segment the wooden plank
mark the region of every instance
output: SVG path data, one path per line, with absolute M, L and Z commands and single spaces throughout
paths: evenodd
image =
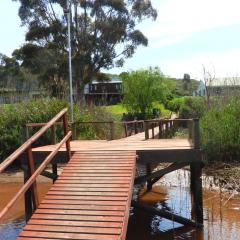
M 108 184 L 110 179 L 88 179 L 90 180 L 84 179 L 71 179 L 65 178 L 67 179 L 62 178 L 57 181 L 58 184 L 69 184 L 67 183 L 72 184 Z M 119 179 L 118 181 L 118 179 L 114 179 L 112 182 L 111 180 L 112 184 L 129 184 L 129 180 L 127 179 L 122 179 L 124 180 Z
M 117 228 L 100 227 L 94 226 L 96 227 L 85 227 L 73 226 L 75 227 L 69 226 L 64 226 L 64 230 L 62 226 L 41 225 L 37 225 L 27 224 L 24 228 L 25 231 L 36 231 L 55 232 L 60 232 L 64 231 L 65 234 L 66 233 L 79 233 L 98 234 L 118 234 L 118 236 L 121 232 L 121 229 Z
M 101 173 L 95 172 L 97 173 L 84 173 L 86 174 L 82 173 L 62 173 L 62 176 L 68 176 L 75 177 L 73 176 L 80 177 L 85 177 L 83 176 L 88 177 L 131 177 L 131 173 Z
M 32 219 L 27 223 L 37 225 L 48 225 L 55 226 L 53 225 L 62 226 L 76 226 L 81 227 L 79 226 L 97 227 L 106 227 L 106 226 L 110 228 L 121 228 L 122 226 L 122 222 L 113 222 L 95 221 L 97 222 L 91 221 L 79 221 L 55 220 L 48 220 L 36 219 Z
M 125 202 L 123 201 L 110 201 L 104 200 L 106 201 L 96 200 L 87 200 L 89 201 L 81 200 L 69 200 L 59 199 L 61 200 L 55 199 L 45 199 L 40 203 L 45 204 L 57 204 L 74 205 L 93 205 L 97 206 L 101 205 L 108 206 L 125 206 Z
M 49 214 L 39 214 L 35 213 L 32 217 L 31 219 L 36 219 L 55 220 L 62 220 L 81 221 L 97 221 L 114 222 L 123 222 L 123 217 L 121 216 L 114 216 L 94 215 L 73 215 Z
M 123 171 L 122 169 L 118 170 L 108 169 L 98 169 L 97 171 L 93 169 L 94 170 L 88 170 L 84 169 L 76 170 L 78 169 L 72 170 L 64 169 L 62 174 L 65 175 L 67 173 L 84 173 L 86 174 L 91 173 L 95 173 L 97 172 L 98 174 L 107 173 L 105 174 L 111 173 L 109 174 L 119 173 L 126 174 L 131 173 L 131 169 L 127 169 Z
M 56 187 L 81 187 L 96 188 L 100 187 L 105 188 L 129 188 L 129 183 L 113 183 L 109 184 L 99 183 L 89 183 L 85 184 L 83 183 L 79 183 L 79 182 L 74 184 L 74 183 L 69 184 L 65 182 L 61 183 L 58 182 L 53 185 Z
M 98 210 L 100 211 L 94 210 L 95 211 L 85 210 L 78 210 L 60 209 L 42 209 L 38 208 L 35 212 L 41 214 L 41 213 L 46 214 L 54 214 L 71 215 L 78 215 L 95 216 L 124 216 L 124 212 L 122 211 L 104 211 Z
M 95 154 L 90 152 L 85 155 L 92 156 L 87 159 L 80 154 L 78 156 L 73 155 L 68 165 L 65 166 L 61 174 L 50 189 L 41 203 L 20 235 L 19 239 L 113 239 L 125 239 L 129 211 L 135 170 L 135 164 L 136 154 L 129 154 L 129 156 L 121 157 L 120 151 L 116 159 L 111 159 L 112 152 L 108 152 L 104 157 L 101 153 Z
M 48 195 L 59 195 L 63 196 L 65 195 L 70 196 L 68 195 L 73 196 L 128 196 L 128 193 L 126 192 L 75 192 L 59 191 L 50 191 L 49 190 Z
M 92 239 L 90 240 L 103 239 L 114 240 L 119 239 L 119 235 L 108 235 L 100 234 L 102 235 L 96 234 L 85 234 L 71 233 L 67 233 L 49 232 L 31 231 L 24 231 L 19 235 L 22 237 L 41 237 L 46 238 L 65 239 L 74 239 L 72 240 L 79 239 Z
M 99 205 L 91 204 L 85 205 L 87 204 L 81 205 L 74 205 L 66 204 L 68 205 L 59 204 L 53 203 L 55 204 L 45 204 L 43 203 L 39 205 L 39 209 L 61 209 L 78 210 L 102 210 L 109 211 L 123 211 L 125 210 L 125 206 L 115 206 Z
M 83 195 L 85 196 L 70 195 L 66 195 L 66 196 L 59 194 L 61 195 L 51 195 L 47 194 L 45 198 L 45 199 L 49 199 L 70 200 L 80 200 L 87 201 L 91 200 L 106 201 L 126 201 L 128 197 L 126 196 L 93 196 L 89 196 Z
M 54 185 L 51 189 L 51 191 L 59 191 L 76 192 L 128 192 L 129 188 L 107 188 L 101 187 L 87 188 L 81 187 L 75 186 L 77 187 L 71 186 L 73 187 L 65 186 L 56 186 Z

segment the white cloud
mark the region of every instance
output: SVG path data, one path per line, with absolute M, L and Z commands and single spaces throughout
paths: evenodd
M 150 24 L 143 25 L 143 31 L 149 39 L 150 46 L 156 48 L 157 48 L 173 44 L 191 36 L 194 33 L 225 26 L 240 23 L 240 16 L 239 12 L 240 4 L 240 0 L 171 0 L 161 1 L 157 0 L 153 0 L 153 4 L 158 10 L 158 17 L 156 21 Z
M 184 73 L 189 73 L 192 78 L 201 79 L 203 75 L 202 68 L 202 64 L 213 74 L 215 71 L 216 77 L 231 77 L 240 76 L 240 48 L 235 50 L 225 52 L 213 53 L 204 53 L 197 55 L 192 56 L 194 57 L 189 58 L 172 61 L 159 63 L 164 73 L 168 75 L 181 78 Z

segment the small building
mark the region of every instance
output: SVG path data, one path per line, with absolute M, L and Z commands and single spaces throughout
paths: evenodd
M 205 86 L 205 84 L 201 79 L 197 88 L 193 93 L 193 96 L 206 96 L 208 90 L 209 95 L 212 96 L 230 96 L 240 92 L 240 77 L 230 77 L 232 78 L 227 77 L 225 78 L 215 78 L 210 82 L 208 82 Z
M 98 81 L 94 80 L 90 83 L 85 85 L 84 91 L 85 99 L 86 103 L 90 104 L 99 105 L 109 105 L 118 103 L 122 101 L 122 96 L 123 98 L 122 91 L 122 80 L 118 77 L 112 77 L 110 81 L 100 82 L 96 82 Z

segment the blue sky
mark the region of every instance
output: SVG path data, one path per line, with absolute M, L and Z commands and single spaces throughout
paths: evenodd
M 182 77 L 184 73 L 189 73 L 191 77 L 199 79 L 202 78 L 202 64 L 211 72 L 215 72 L 217 77 L 234 76 L 240 76 L 240 0 L 152 0 L 153 4 L 158 9 L 158 17 L 155 22 L 147 21 L 139 25 L 139 29 L 149 38 L 149 47 L 140 47 L 132 58 L 127 60 L 123 68 L 113 69 L 109 72 L 118 73 L 129 70 L 134 70 L 151 66 L 159 66 L 165 74 L 176 77 Z M 25 29 L 20 27 L 21 23 L 17 15 L 18 9 L 18 3 L 7 0 L 0 0 L 0 27 L 1 31 L 0 44 L 0 52 L 11 56 L 12 51 L 24 43 L 24 35 Z

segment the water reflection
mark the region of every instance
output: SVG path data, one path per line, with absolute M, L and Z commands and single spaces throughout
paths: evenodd
M 185 239 L 204 240 L 236 240 L 240 239 L 240 196 L 233 196 L 229 193 L 209 189 L 209 178 L 205 178 L 204 183 L 205 188 L 203 192 L 204 206 L 204 227 L 201 231 L 194 228 L 182 226 L 182 225 L 162 218 L 158 216 L 153 216 L 143 211 L 132 208 L 130 215 L 127 237 L 127 240 L 181 240 Z M 146 204 L 152 205 L 161 209 L 173 210 L 174 213 L 189 218 L 191 217 L 191 201 L 189 189 L 189 172 L 186 170 L 180 170 L 167 175 L 161 181 L 156 184 L 151 192 L 147 192 L 143 188 L 138 195 L 138 199 Z M 0 225 L 0 240 L 14 240 L 25 223 L 23 217 L 23 202 L 20 201 L 9 215 L 8 220 L 4 224 Z M 5 205 L 21 185 L 21 184 L 6 183 L 1 185 L 0 192 L 0 210 Z M 41 183 L 39 186 L 40 195 L 43 196 L 51 185 L 48 183 Z M 135 188 L 135 194 L 139 190 Z
M 20 198 L 16 203 L 12 209 L 7 215 L 4 220 L 4 222 L 0 224 L 0 240 L 15 240 L 25 224 L 24 211 L 24 203 L 23 198 Z M 1 211 L 17 192 L 23 184 L 21 183 L 9 183 L 3 182 L 5 183 L 1 183 L 0 192 L 0 209 Z M 41 200 L 50 187 L 52 183 L 38 183 L 38 189 L 39 197 Z
M 233 196 L 229 193 L 209 190 L 209 187 L 205 187 L 203 192 L 204 206 L 204 228 L 201 230 L 189 227 L 185 227 L 182 225 L 162 218 L 158 216 L 152 216 L 145 212 L 136 209 L 132 209 L 129 221 L 129 226 L 127 236 L 127 240 L 133 240 L 137 239 L 142 240 L 156 240 L 183 239 L 206 240 L 235 240 L 240 239 L 240 200 L 239 196 Z M 191 217 L 191 199 L 189 185 L 189 172 L 186 170 L 180 170 L 167 175 L 161 181 L 156 184 L 151 192 L 148 192 L 144 189 L 140 191 L 139 200 L 145 203 L 152 205 L 161 209 L 171 210 L 176 214 L 189 218 Z M 207 182 L 209 178 L 203 178 L 204 186 L 210 186 Z

